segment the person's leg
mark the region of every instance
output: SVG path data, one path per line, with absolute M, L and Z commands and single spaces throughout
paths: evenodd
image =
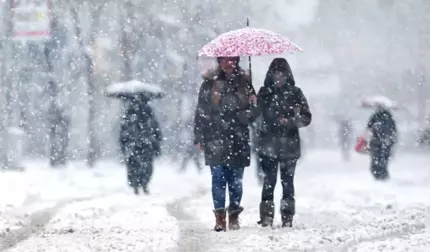
M 227 167 L 225 170 L 225 176 L 227 181 L 229 192 L 229 203 L 228 211 L 229 217 L 229 229 L 236 230 L 240 228 L 239 221 L 239 216 L 243 209 L 240 205 L 243 193 L 243 181 L 244 167 Z
M 263 182 L 262 193 L 260 207 L 260 220 L 258 223 L 264 227 L 273 225 L 274 213 L 274 192 L 277 181 L 278 164 L 278 160 L 263 156 L 261 156 L 260 159 L 261 167 L 264 175 Z
M 389 147 L 383 147 L 381 151 L 380 162 L 380 176 L 379 176 L 381 180 L 385 180 L 389 179 L 388 164 L 391 154 L 391 148 Z
M 137 194 L 139 193 L 138 188 L 138 187 L 140 183 L 140 176 L 139 172 L 140 168 L 136 158 L 134 155 L 129 156 L 131 157 L 126 158 L 127 173 L 128 181 L 129 185 L 134 189 L 134 193 Z
M 384 160 L 383 160 L 381 148 L 372 148 L 371 153 L 371 172 L 375 179 L 379 180 L 381 177 L 382 169 L 383 169 L 382 167 Z
M 216 232 L 222 231 L 226 231 L 226 212 L 225 207 L 226 193 L 226 189 L 227 181 L 225 175 L 225 167 L 221 165 L 211 166 L 212 184 L 212 195 L 215 215 L 216 219 L 216 223 L 214 229 Z
M 273 201 L 274 199 L 274 192 L 276 185 L 277 181 L 278 165 L 279 161 L 277 159 L 273 159 L 268 157 L 261 157 L 261 162 L 262 170 L 264 174 L 264 180 L 263 184 L 261 200 L 262 202 L 267 201 Z
M 280 171 L 281 181 L 283 192 L 281 203 L 281 207 L 282 227 L 291 227 L 292 225 L 293 218 L 295 214 L 295 200 L 294 196 L 295 192 L 294 187 L 294 178 L 295 170 L 297 162 L 297 159 L 291 159 L 287 160 L 280 161 Z
M 227 181 L 229 192 L 229 208 L 232 209 L 236 209 L 240 207 L 240 205 L 243 193 L 243 180 L 244 168 L 242 167 L 228 167 L 225 171 L 225 176 Z
M 140 175 L 141 175 L 141 183 L 143 190 L 145 194 L 149 194 L 149 190 L 148 187 L 150 180 L 151 182 L 153 171 L 153 158 L 151 157 L 146 157 L 142 159 Z

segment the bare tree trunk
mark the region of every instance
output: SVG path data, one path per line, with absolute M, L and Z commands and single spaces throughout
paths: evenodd
M 86 68 L 85 75 L 87 82 L 88 89 L 87 90 L 89 110 L 88 113 L 88 145 L 87 162 L 88 166 L 93 167 L 95 163 L 99 156 L 100 151 L 97 142 L 97 138 L 95 132 L 96 125 L 95 127 L 96 119 L 95 121 L 96 111 L 95 103 L 96 87 L 94 77 L 94 73 L 93 62 L 92 58 L 86 48 L 93 44 L 95 42 L 96 34 L 96 29 L 98 25 L 103 7 L 93 8 L 93 10 L 91 20 L 92 18 L 92 28 L 88 45 L 85 45 L 83 38 L 78 16 L 78 12 L 76 7 L 71 9 L 72 14 L 75 24 L 76 33 L 81 50 L 83 53 L 83 57 L 85 64 Z
M 132 75 L 132 64 L 129 49 L 129 41 L 127 37 L 127 34 L 124 27 L 123 27 L 122 31 L 121 40 L 121 53 L 123 57 L 123 70 L 121 74 L 121 81 L 128 81 L 132 80 L 133 76 Z
M 87 55 L 86 56 L 87 68 L 86 75 L 87 73 L 88 89 L 89 109 L 88 124 L 89 150 L 88 151 L 87 162 L 88 166 L 93 167 L 95 163 L 99 156 L 100 152 L 97 143 L 97 139 L 95 133 L 95 117 L 96 113 L 95 102 L 95 91 L 96 89 L 94 81 L 93 68 L 93 62 L 91 58 Z
M 1 45 L 2 55 L 2 59 L 0 73 L 1 88 L 2 92 L 1 102 L 4 107 L 5 113 L 2 113 L 2 119 L 0 125 L 0 164 L 2 169 L 9 169 L 9 158 L 8 154 L 9 148 L 9 133 L 8 131 L 12 109 L 10 105 L 12 81 L 10 74 L 8 70 L 10 68 L 9 65 L 12 59 L 11 55 L 12 47 L 11 40 L 12 32 L 11 5 L 11 1 L 7 1 L 3 13 L 3 18 L 2 22 L 6 25 L 6 35 L 3 39 Z
M 424 72 L 420 72 L 421 76 L 421 79 L 419 83 L 418 84 L 418 95 L 417 99 L 418 107 L 418 116 L 417 121 L 421 123 L 424 123 L 425 121 L 426 115 L 426 98 L 427 94 L 425 86 L 426 86 L 425 74 Z
M 121 37 L 121 52 L 123 59 L 123 70 L 121 73 L 121 81 L 123 82 L 132 80 L 133 76 L 132 75 L 132 64 L 129 49 L 129 41 L 127 37 L 127 34 L 124 27 L 123 26 Z
M 137 35 L 135 24 L 136 18 L 134 14 L 134 8 L 132 4 L 128 1 L 124 3 L 124 12 L 122 17 L 121 30 L 121 39 L 120 44 L 121 54 L 123 58 L 123 70 L 121 74 L 121 81 L 128 81 L 134 79 L 133 72 L 133 57 L 136 51 L 136 40 L 131 37 Z

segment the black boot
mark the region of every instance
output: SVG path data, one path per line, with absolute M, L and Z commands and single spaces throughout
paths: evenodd
M 295 214 L 295 200 L 293 199 L 288 199 L 286 200 L 281 200 L 281 208 L 280 208 L 282 220 L 282 227 L 292 227 L 293 218 Z
M 274 213 L 274 202 L 272 201 L 264 201 L 260 203 L 260 221 L 257 223 L 265 227 L 271 226 L 273 225 Z
M 216 225 L 215 223 L 214 231 L 218 232 L 225 231 L 226 231 L 226 212 L 224 208 L 220 209 L 213 210 L 215 211 L 214 212 L 216 220 Z

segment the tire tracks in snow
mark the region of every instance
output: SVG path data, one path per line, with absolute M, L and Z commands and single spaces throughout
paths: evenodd
M 109 194 L 103 193 L 104 194 L 95 195 L 86 197 L 74 198 L 63 200 L 56 203 L 53 207 L 44 208 L 33 213 L 29 217 L 25 224 L 21 227 L 17 229 L 9 231 L 6 236 L 0 238 L 0 251 L 5 251 L 14 247 L 33 236 L 42 233 L 49 222 L 55 215 L 59 210 L 70 204 L 92 200 L 97 198 L 101 198 L 106 196 Z
M 209 230 L 207 226 L 201 223 L 193 216 L 185 210 L 187 203 L 191 200 L 197 197 L 201 197 L 208 193 L 209 189 L 201 187 L 194 192 L 192 196 L 183 197 L 172 202 L 167 205 L 167 210 L 170 215 L 177 219 L 179 227 L 179 239 L 177 245 L 177 252 L 200 251 L 209 251 L 213 246 L 209 237 L 211 231 Z

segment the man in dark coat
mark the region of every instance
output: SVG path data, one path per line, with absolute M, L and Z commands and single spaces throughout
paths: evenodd
M 283 192 L 281 204 L 282 227 L 291 227 L 295 210 L 294 186 L 293 181 L 297 162 L 301 155 L 301 150 L 299 132 L 299 128 L 308 126 L 311 121 L 311 115 L 307 101 L 301 89 L 295 86 L 295 82 L 288 62 L 282 58 L 278 58 L 273 60 L 269 68 L 264 85 L 260 90 L 258 94 L 258 103 L 263 120 L 260 129 L 258 150 L 263 171 L 265 175 L 260 206 L 260 219 L 259 223 L 263 226 L 270 226 L 273 224 L 274 212 L 274 190 L 276 185 L 278 168 L 279 167 Z
M 371 171 L 376 180 L 385 180 L 389 178 L 388 166 L 388 162 L 390 158 L 393 147 L 397 141 L 397 129 L 396 124 L 392 115 L 389 110 L 381 106 L 380 106 L 372 116 L 369 120 L 367 127 L 371 134 L 370 146 L 371 160 Z
M 120 139 L 121 149 L 126 161 L 128 180 L 129 185 L 134 188 L 135 195 L 139 193 L 139 187 L 142 186 L 145 194 L 149 194 L 148 185 L 152 177 L 153 169 L 153 162 L 155 157 L 160 155 L 160 148 L 162 137 L 158 122 L 151 108 L 148 104 L 145 98 L 138 96 L 136 99 L 128 100 L 126 106 L 126 110 L 121 122 Z
M 195 144 L 204 151 L 206 165 L 210 166 L 212 177 L 212 195 L 216 220 L 215 231 L 226 231 L 226 212 L 228 212 L 229 228 L 234 230 L 239 228 L 238 216 L 244 210 L 240 205 L 242 194 L 242 182 L 244 167 L 250 166 L 250 139 L 248 127 L 252 120 L 252 109 L 256 107 L 256 99 L 255 92 L 251 84 L 249 75 L 239 67 L 239 57 L 218 58 L 219 68 L 209 71 L 204 76 L 204 81 L 200 89 L 194 122 Z M 225 207 L 226 191 L 228 185 L 230 203 L 227 209 Z

